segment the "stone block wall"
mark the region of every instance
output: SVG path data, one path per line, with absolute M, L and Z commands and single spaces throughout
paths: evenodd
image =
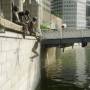
M 56 63 L 56 48 L 54 47 L 50 47 L 52 48 L 47 48 L 47 50 L 45 62 L 45 66 L 48 70 L 49 68 L 49 67 Z
M 54 67 L 56 67 L 56 47 L 45 47 L 43 44 L 41 47 L 41 59 L 42 63 L 41 61 L 42 66 L 41 67 L 41 77 L 42 87 L 40 87 L 45 89 L 43 90 L 46 90 L 47 89 L 45 85 L 46 82 L 47 84 L 47 82 L 46 78 L 50 76 L 51 75 L 51 71 L 55 69 Z
M 35 42 L 35 38 L 31 37 L 26 37 L 26 39 L 24 39 L 21 37 L 23 36 L 18 34 L 7 32 L 4 34 L 0 34 L 0 90 L 35 90 L 35 89 L 37 86 L 39 81 L 40 75 L 40 65 L 39 56 L 32 61 L 30 58 L 33 54 L 32 52 L 32 48 Z M 39 48 L 38 47 L 37 52 L 39 52 Z

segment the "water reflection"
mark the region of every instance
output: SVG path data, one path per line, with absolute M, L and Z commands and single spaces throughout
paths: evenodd
M 76 83 L 81 86 L 83 86 L 86 82 L 87 77 L 86 72 L 86 59 L 85 48 L 83 48 L 77 47 L 76 50 L 76 74 L 77 78 L 75 79 L 77 79 Z
M 47 81 L 47 89 L 45 90 L 90 90 L 90 63 L 89 65 L 90 61 L 90 54 L 89 56 L 90 52 L 90 48 L 89 47 L 85 48 L 83 48 L 79 46 L 74 46 L 74 48 L 73 50 L 70 46 L 70 48 L 66 48 L 66 49 L 64 53 L 62 52 L 61 51 L 60 56 L 58 59 L 57 57 L 56 64 L 52 65 L 50 69 L 47 73 L 48 73 L 47 76 L 48 74 Z

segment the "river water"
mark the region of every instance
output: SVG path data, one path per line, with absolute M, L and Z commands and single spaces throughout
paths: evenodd
M 79 45 L 75 45 L 73 49 L 71 48 L 73 47 L 70 47 L 66 48 L 64 52 L 61 52 L 64 50 L 61 50 L 59 57 L 56 59 L 56 63 L 55 63 L 51 66 L 50 70 L 47 71 L 47 82 L 43 83 L 47 86 L 44 87 L 47 87 L 46 90 L 90 90 L 90 48 L 89 46 L 85 48 L 83 48 Z

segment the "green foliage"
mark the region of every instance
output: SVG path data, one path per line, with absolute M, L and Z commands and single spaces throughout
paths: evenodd
M 40 24 L 40 28 L 43 29 L 49 29 L 47 26 L 41 25 Z
M 50 29 L 49 26 L 51 25 L 47 24 L 44 24 L 40 25 L 41 30 L 46 30 Z

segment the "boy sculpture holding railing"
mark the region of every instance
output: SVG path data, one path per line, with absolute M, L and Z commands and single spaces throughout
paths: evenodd
M 25 34 L 27 34 L 27 30 L 28 31 L 30 35 L 35 37 L 36 39 L 36 41 L 32 49 L 32 52 L 36 54 L 30 58 L 33 59 L 38 56 L 38 54 L 36 50 L 38 46 L 38 44 L 40 40 L 39 36 L 36 35 L 37 25 L 37 18 L 35 17 L 32 18 L 32 21 L 29 16 L 29 11 L 27 10 L 24 12 L 19 12 L 17 7 L 15 6 L 13 6 L 12 11 L 12 16 L 13 14 L 12 18 L 13 22 L 23 26 L 23 30 L 24 32 L 23 36 L 25 39 Z

